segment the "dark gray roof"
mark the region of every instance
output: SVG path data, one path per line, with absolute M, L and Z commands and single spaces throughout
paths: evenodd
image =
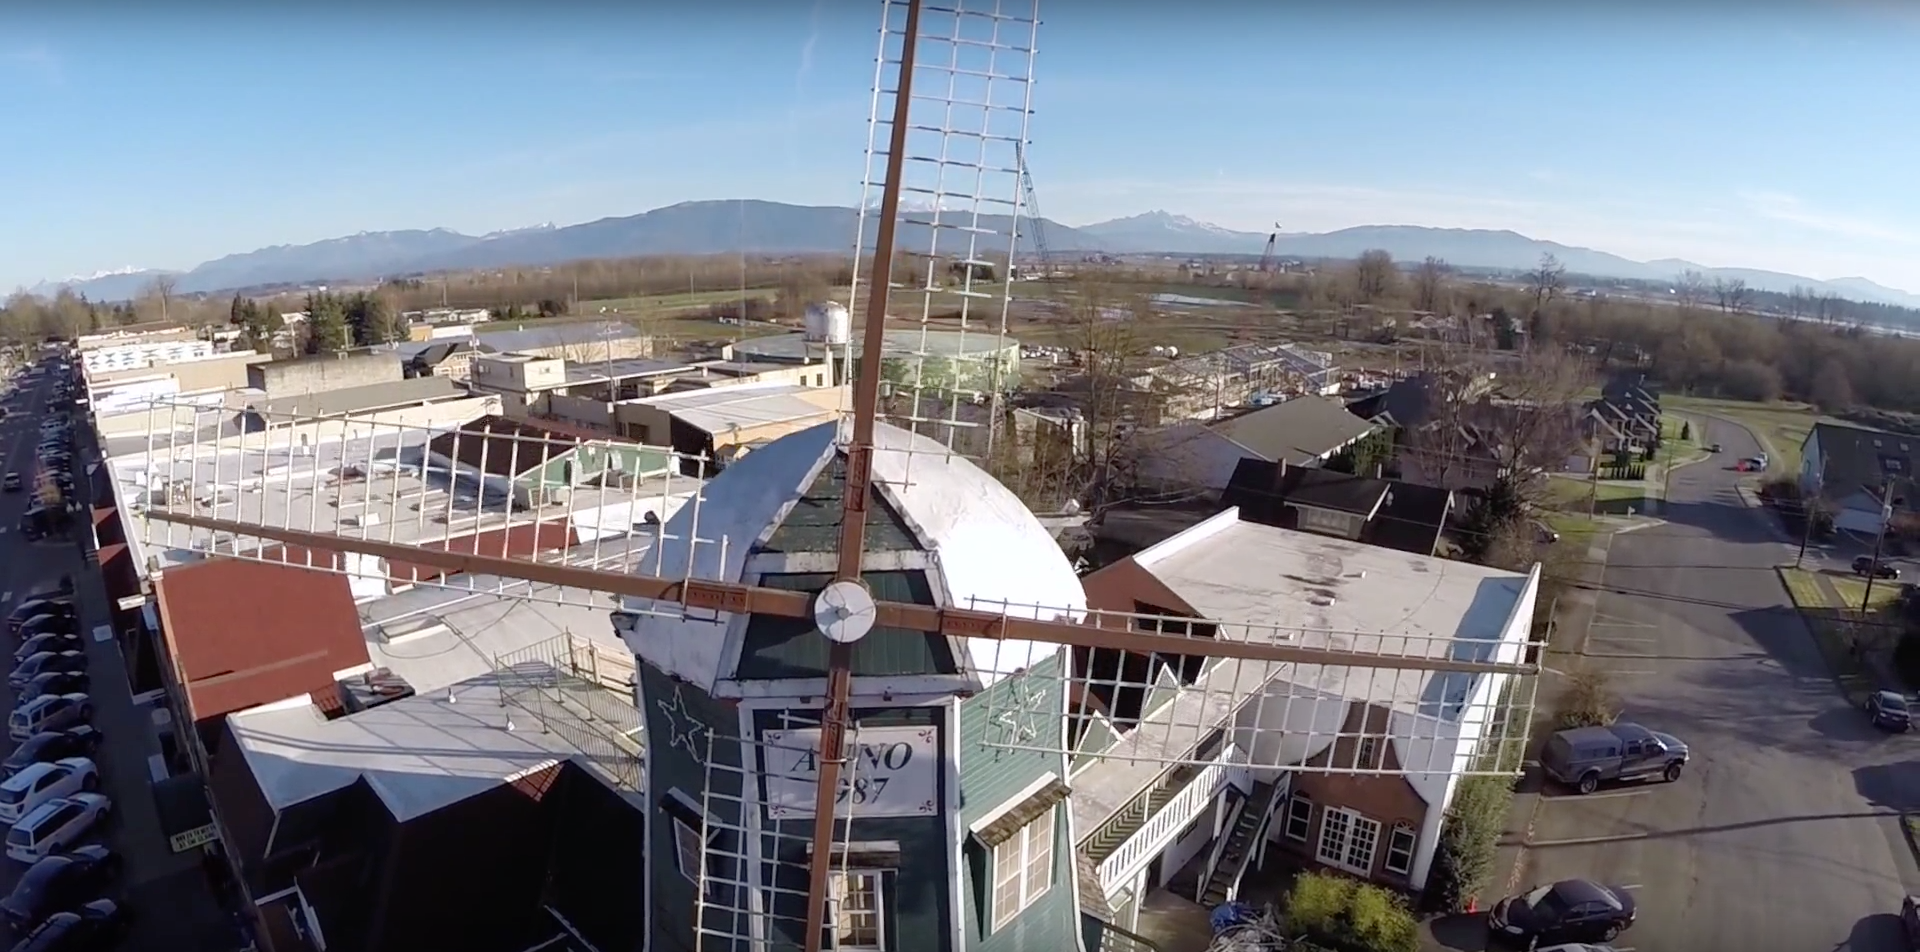
M 1212 424 L 1211 430 L 1240 444 L 1263 458 L 1297 464 L 1307 463 L 1349 444 L 1373 431 L 1375 425 L 1349 412 L 1341 402 L 1318 396 L 1303 396 Z
M 1832 422 L 1818 422 L 1810 432 L 1809 439 L 1816 439 L 1825 462 L 1822 478 L 1829 490 L 1839 489 L 1844 485 L 1864 486 L 1877 489 L 1891 479 L 1914 479 L 1916 457 L 1920 457 L 1920 438 L 1901 434 Z
M 1448 490 L 1391 479 L 1356 476 L 1319 468 L 1290 466 L 1254 459 L 1241 460 L 1222 498 L 1223 506 L 1238 506 L 1244 520 L 1284 528 L 1297 528 L 1298 513 L 1291 505 L 1303 505 L 1370 516 L 1358 539 L 1365 544 L 1431 556 L 1453 505 L 1453 494 Z

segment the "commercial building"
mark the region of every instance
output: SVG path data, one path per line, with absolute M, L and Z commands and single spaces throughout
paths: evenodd
M 1081 754 L 1072 773 L 1074 825 L 1117 922 L 1130 928 L 1147 894 L 1164 890 L 1207 907 L 1234 896 L 1244 875 L 1279 853 L 1402 889 L 1423 889 L 1459 776 L 1483 753 L 1506 676 L 1361 669 L 1332 665 L 1272 665 L 1223 659 L 1138 657 L 1100 650 L 1088 655 L 1088 694 L 1075 711 Z M 1243 521 L 1238 510 L 1231 509 L 1085 578 L 1089 608 L 1192 617 L 1196 636 L 1255 640 L 1289 632 L 1296 643 L 1403 656 L 1518 662 L 1526 650 L 1540 577 L 1423 556 Z M 1125 683 L 1168 683 L 1172 690 L 1148 692 L 1103 686 L 1103 670 L 1151 664 L 1157 671 L 1127 672 Z M 1208 763 L 1199 771 L 1167 766 L 1190 759 Z M 1223 840 L 1244 846 L 1212 849 Z

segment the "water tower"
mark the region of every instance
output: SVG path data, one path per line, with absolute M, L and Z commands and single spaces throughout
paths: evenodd
M 848 308 L 835 302 L 813 303 L 806 308 L 804 318 L 804 339 L 810 344 L 818 344 L 836 347 L 845 345 L 849 342 L 851 333 L 851 320 Z
M 838 369 L 842 355 L 846 353 L 851 335 L 851 318 L 848 308 L 835 302 L 810 304 L 805 310 L 803 332 L 805 358 L 808 363 L 823 363 L 827 366 L 826 378 L 836 384 L 845 382 Z

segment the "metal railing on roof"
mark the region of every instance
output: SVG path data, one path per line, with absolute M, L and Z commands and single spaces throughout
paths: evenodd
M 635 672 L 633 657 L 569 633 L 494 657 L 494 671 L 502 706 L 510 706 L 531 715 L 538 729 L 558 735 L 575 747 L 618 788 L 636 794 L 644 792 L 643 721 L 633 703 L 632 685 Z

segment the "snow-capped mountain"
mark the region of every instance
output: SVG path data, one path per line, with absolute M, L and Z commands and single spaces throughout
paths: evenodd
M 43 281 L 26 289 L 28 293 L 42 297 L 53 297 L 63 289 L 70 289 L 77 294 L 83 294 L 95 300 L 111 300 L 134 297 L 149 286 L 158 277 L 176 272 L 127 266 L 120 268 L 97 271 L 89 274 L 69 276 L 58 280 Z
M 1153 250 L 1188 253 L 1259 254 L 1267 235 L 1237 231 L 1162 210 L 1154 211 L 1086 226 L 1077 229 L 1081 234 L 1128 249 Z
M 859 214 L 854 207 L 793 205 L 759 200 L 690 201 L 642 213 L 562 226 L 546 224 L 475 237 L 446 229 L 369 232 L 302 245 L 282 245 L 213 260 L 177 276 L 178 293 L 217 292 L 265 286 L 367 281 L 404 275 L 483 268 L 540 267 L 581 260 L 664 255 L 803 254 L 850 254 Z M 1282 233 L 1275 252 L 1297 258 L 1354 258 L 1367 249 L 1384 249 L 1403 262 L 1436 255 L 1458 266 L 1522 270 L 1532 267 L 1542 253 L 1554 253 L 1571 271 L 1589 275 L 1656 280 L 1696 267 L 1710 277 L 1738 277 L 1757 290 L 1782 291 L 1797 285 L 1854 299 L 1915 306 L 1920 297 L 1855 278 L 1828 282 L 1780 273 L 1738 269 L 1707 269 L 1676 260 L 1644 262 L 1507 232 L 1376 224 L 1323 233 Z M 1086 252 L 1236 255 L 1251 261 L 1263 252 L 1267 233 L 1241 232 L 1163 211 L 1076 227 L 1048 220 L 1043 227 L 1051 250 L 1072 255 Z M 143 294 L 161 272 L 120 269 L 94 278 L 44 283 L 31 290 L 48 296 L 67 285 L 95 300 L 123 300 Z M 1004 237 L 1013 224 L 1003 215 L 982 215 L 978 251 L 1004 254 Z M 896 234 L 902 248 L 927 248 L 933 243 L 929 228 L 909 221 Z M 907 207 L 918 221 L 932 208 L 921 196 Z

